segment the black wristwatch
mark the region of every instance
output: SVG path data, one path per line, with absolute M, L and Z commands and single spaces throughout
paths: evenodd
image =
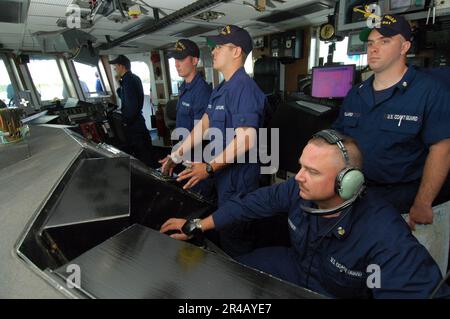
M 188 219 L 182 227 L 182 232 L 188 236 L 194 236 L 197 234 L 203 233 L 202 232 L 201 219 L 196 218 L 196 219 Z
M 213 176 L 214 175 L 214 171 L 212 166 L 210 165 L 212 164 L 206 163 L 206 172 L 207 172 L 209 176 Z

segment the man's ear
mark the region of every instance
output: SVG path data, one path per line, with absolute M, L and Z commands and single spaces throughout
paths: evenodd
M 192 62 L 194 66 L 198 66 L 197 65 L 199 61 L 199 58 L 195 57 L 192 57 Z
M 243 52 L 242 48 L 240 47 L 235 47 L 236 50 L 233 52 L 235 52 L 233 57 L 236 58 L 240 58 L 242 56 Z
M 401 54 L 401 55 L 405 55 L 405 57 L 407 53 L 411 47 L 411 42 L 409 41 L 405 41 L 402 43 Z

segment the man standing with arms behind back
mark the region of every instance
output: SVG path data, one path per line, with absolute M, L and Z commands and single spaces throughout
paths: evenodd
M 409 225 L 414 230 L 416 224 L 431 224 L 433 220 L 432 206 L 450 200 L 450 186 L 445 184 L 450 166 L 450 94 L 443 85 L 426 74 L 406 64 L 406 55 L 411 46 L 412 33 L 409 23 L 402 16 L 384 15 L 379 28 L 368 29 L 361 31 L 360 38 L 368 43 L 368 62 L 375 75 L 352 89 L 345 99 L 338 118 L 332 127 L 356 139 L 361 148 L 364 158 L 364 171 L 369 186 L 388 201 L 402 213 L 409 213 Z M 449 225 L 442 225 L 448 230 Z
M 135 157 L 150 167 L 156 167 L 157 163 L 153 160 L 151 137 L 146 127 L 144 118 L 142 112 L 144 96 L 142 83 L 138 76 L 132 73 L 130 60 L 125 55 L 120 55 L 115 59 L 108 62 L 115 66 L 116 75 L 119 77 L 119 82 L 120 86 L 117 90 L 117 94 L 121 100 L 121 111 L 127 144 L 128 152 Z
M 409 24 L 402 16 L 386 16 L 382 19 L 380 28 L 368 29 L 361 34 L 361 39 L 368 42 L 368 62 L 375 75 L 351 90 L 345 100 L 339 116 L 333 127 L 355 138 L 362 149 L 365 160 L 365 172 L 370 186 L 376 187 L 400 211 L 410 213 L 410 225 L 433 223 L 432 203 L 440 192 L 448 173 L 450 165 L 450 103 L 450 95 L 442 85 L 414 67 L 406 65 L 406 55 L 411 45 L 411 32 Z

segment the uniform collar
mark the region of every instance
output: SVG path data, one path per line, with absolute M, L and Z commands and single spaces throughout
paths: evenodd
M 244 68 L 243 66 L 241 67 L 235 71 L 231 77 L 228 81 L 222 81 L 224 82 L 224 86 L 227 85 L 229 85 L 233 83 L 241 78 L 246 75 L 246 73 Z
M 122 75 L 121 80 L 122 80 L 129 74 L 131 74 L 131 71 L 129 70 L 127 71 Z
M 341 212 L 341 215 L 337 217 L 332 219 L 332 224 L 336 223 L 342 216 L 343 213 L 345 215 L 340 222 L 336 225 L 331 233 L 338 239 L 341 240 L 345 239 L 350 234 L 352 227 L 354 219 L 354 216 L 352 207 L 351 207 Z M 327 229 L 323 230 L 326 231 Z
M 349 234 L 352 228 L 354 217 L 353 210 L 353 206 L 341 212 L 339 216 L 335 218 L 327 218 L 318 216 L 315 218 L 309 218 L 310 221 L 317 219 L 319 224 L 318 238 L 324 236 L 328 237 L 335 236 L 337 239 L 342 240 L 346 238 Z M 308 207 L 317 207 L 317 205 L 311 201 L 307 201 L 303 204 Z M 333 230 L 328 233 L 329 229 L 341 218 L 343 219 L 338 222 L 333 228 Z M 342 214 L 346 214 L 343 218 L 342 217 Z
M 396 86 L 402 93 L 406 91 L 410 86 L 410 85 L 414 79 L 417 73 L 417 70 L 412 66 L 408 66 L 408 68 L 406 72 L 402 78 L 396 85 Z
M 199 82 L 201 77 L 200 73 L 196 73 L 196 74 L 193 79 L 190 83 L 186 83 L 188 82 L 184 81 L 180 89 L 185 90 L 190 90 L 195 86 L 197 82 Z
M 358 85 L 358 93 L 367 105 L 374 105 L 373 88 L 374 74 L 370 78 Z M 418 71 L 412 66 L 408 66 L 407 70 L 400 81 L 393 86 L 397 89 L 403 94 L 411 85 L 411 83 L 414 79 Z
M 406 72 L 398 83 L 393 86 L 395 86 L 402 91 L 402 92 L 407 90 L 414 79 L 417 73 L 416 67 L 412 66 L 408 66 L 408 68 Z M 374 76 L 373 74 L 370 78 L 358 85 L 358 92 L 360 95 L 364 95 L 373 90 L 373 86 Z

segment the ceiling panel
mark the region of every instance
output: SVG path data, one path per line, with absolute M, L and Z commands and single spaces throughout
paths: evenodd
M 28 16 L 44 16 L 61 17 L 65 16 L 67 6 L 55 5 L 53 5 L 37 3 L 31 3 L 30 6 L 28 13 Z
M 262 13 L 265 14 L 278 10 L 285 10 L 293 7 L 300 6 L 300 5 L 315 2 L 312 0 L 288 0 L 284 3 L 280 3 L 272 0 L 271 2 L 275 5 L 275 8 L 272 8 L 266 5 L 266 10 Z M 234 0 L 230 3 L 235 4 L 243 5 L 243 0 Z M 248 2 L 252 4 L 255 4 L 256 0 L 246 0 L 246 2 Z M 249 6 L 246 6 L 250 9 L 255 11 L 256 12 L 257 11 Z
M 0 23 L 0 26 L 1 34 L 5 33 L 18 34 L 22 34 L 25 28 L 25 25 L 23 24 L 4 23 Z
M 72 2 L 74 0 L 31 0 L 31 4 L 37 3 L 42 4 L 56 5 L 61 6 L 65 6 L 65 7 L 69 6 Z
M 238 24 L 239 22 L 256 18 L 262 15 L 262 13 L 258 12 L 252 8 L 251 8 L 240 3 L 225 3 L 218 6 L 212 10 L 220 12 L 225 13 L 225 16 L 219 19 L 210 22 L 223 25 L 230 24 Z M 197 22 L 200 20 L 193 18 L 191 18 L 188 20 Z
M 54 31 L 62 30 L 65 28 L 60 28 L 56 26 L 51 26 L 42 25 L 38 26 L 34 26 L 33 28 L 28 28 L 27 30 L 27 34 L 31 34 L 40 31 L 45 31 L 43 32 Z
M 29 16 L 27 21 L 27 25 L 29 26 L 42 25 L 54 26 L 57 27 L 56 22 L 58 18 L 56 17 L 47 17 L 33 16 Z
M 195 1 L 189 0 L 144 0 L 144 2 L 153 7 L 164 9 L 178 10 L 179 9 L 193 3 Z

